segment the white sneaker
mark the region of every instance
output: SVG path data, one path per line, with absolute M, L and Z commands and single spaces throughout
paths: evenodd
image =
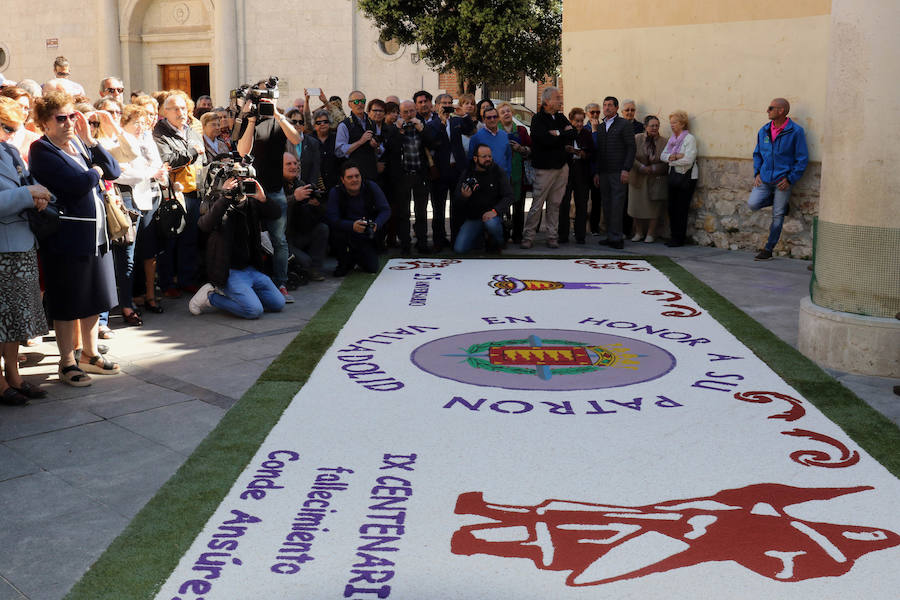
M 294 298 L 290 295 L 288 291 L 284 285 L 283 285 L 279 287 L 279 291 L 281 292 L 284 297 L 285 301 L 285 303 L 293 303 L 295 302 Z
M 194 315 L 199 315 L 205 312 L 208 312 L 214 309 L 209 300 L 209 294 L 213 293 L 215 290 L 214 286 L 210 283 L 206 283 L 201 287 L 189 301 L 189 311 Z
M 644 240 L 645 243 L 653 243 L 655 240 L 654 236 L 648 234 Z
M 638 242 L 642 240 L 644 236 L 642 234 L 636 233 L 635 233 L 631 240 L 633 242 Z

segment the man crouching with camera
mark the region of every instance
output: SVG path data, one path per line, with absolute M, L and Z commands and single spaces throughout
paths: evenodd
M 286 299 L 269 277 L 261 272 L 263 257 L 260 242 L 260 220 L 279 218 L 281 207 L 274 202 L 268 202 L 262 187 L 255 179 L 238 179 L 230 176 L 219 188 L 209 192 L 204 200 L 198 225 L 200 230 L 209 234 L 206 250 L 207 272 L 210 282 L 202 286 L 189 303 L 190 312 L 196 315 L 217 308 L 246 319 L 256 319 L 265 311 L 282 311 Z
M 364 272 L 375 273 L 378 268 L 377 243 L 376 238 L 382 238 L 385 224 L 392 213 L 383 192 L 374 182 L 364 180 L 357 164 L 352 160 L 347 160 L 339 169 L 340 183 L 330 191 L 326 208 L 326 217 L 331 233 L 333 249 L 338 261 L 338 265 L 334 272 L 335 277 L 346 276 L 357 264 Z
M 492 243 L 491 249 L 499 253 L 505 240 L 501 216 L 513 202 L 513 193 L 508 176 L 498 165 L 493 162 L 491 148 L 485 144 L 478 144 L 473 152 L 472 162 L 461 178 L 456 191 L 456 196 L 460 212 L 465 219 L 455 240 L 454 251 L 461 254 L 473 248 L 482 236 L 485 229 L 488 233 Z

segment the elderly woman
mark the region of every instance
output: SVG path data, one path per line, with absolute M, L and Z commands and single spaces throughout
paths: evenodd
M 36 180 L 53 193 L 62 212 L 58 231 L 45 240 L 42 251 L 49 315 L 53 319 L 60 356 L 59 376 L 62 381 L 74 386 L 90 386 L 91 378 L 85 373 L 117 374 L 120 366 L 102 356 L 97 347 L 99 313 L 107 311 L 117 303 L 112 258 L 106 232 L 102 179 L 114 180 L 120 176 L 119 164 L 92 135 L 87 118 L 74 110 L 72 97 L 64 93 L 54 92 L 35 100 L 35 118 L 45 135 L 31 146 L 29 164 Z M 80 323 L 83 352 L 77 365 L 74 355 L 76 323 Z
M 0 91 L 0 97 L 6 97 L 15 101 L 23 108 L 25 116 L 25 121 L 19 124 L 16 130 L 10 137 L 7 142 L 13 146 L 18 150 L 21 157 L 27 165 L 27 157 L 31 144 L 41 136 L 27 128 L 30 118 L 32 97 L 24 89 L 17 87 L 9 87 Z
M 153 218 L 161 199 L 159 183 L 167 181 L 168 170 L 161 159 L 156 145 L 150 133 L 150 122 L 156 120 L 142 107 L 133 104 L 124 107 L 121 125 L 128 139 L 138 150 L 138 156 L 130 162 L 120 163 L 121 175 L 115 182 L 125 203 L 141 214 L 135 225 L 136 231 L 134 243 L 124 248 L 126 262 L 124 271 L 120 271 L 119 284 L 119 303 L 127 322 L 129 313 L 135 315 L 136 309 L 133 296 L 135 275 L 142 272 L 146 281 L 146 291 L 138 291 L 143 297 L 144 309 L 154 313 L 164 312 L 155 297 L 155 258 L 158 238 Z M 139 268 L 143 261 L 143 269 Z
M 668 170 L 667 164 L 663 162 L 661 156 L 668 139 L 659 135 L 660 121 L 656 116 L 650 115 L 644 119 L 645 132 L 635 135 L 636 151 L 635 161 L 629 176 L 629 196 L 628 213 L 634 220 L 634 232 L 633 242 L 644 241 L 650 244 L 656 240 L 654 236 L 659 219 L 663 213 L 668 192 L 666 175 Z
M 513 189 L 513 202 L 511 206 L 512 214 L 512 229 L 511 233 L 513 242 L 517 244 L 521 243 L 525 216 L 524 162 L 531 152 L 531 139 L 527 128 L 514 122 L 512 108 L 508 102 L 501 102 L 497 107 L 499 116 L 500 126 L 508 134 L 512 150 L 512 162 L 511 181 Z
M 25 405 L 32 399 L 46 396 L 46 392 L 23 380 L 18 370 L 18 345 L 22 341 L 47 333 L 47 323 L 41 301 L 35 238 L 29 226 L 25 211 L 32 208 L 42 212 L 51 198 L 49 190 L 41 185 L 35 185 L 17 149 L 7 142 L 26 120 L 25 112 L 19 103 L 9 97 L 0 97 L 0 352 L 5 368 L 0 375 L 0 404 L 13 405 Z
M 636 104 L 634 100 L 630 99 L 626 99 L 622 101 L 621 107 L 622 117 L 626 120 L 631 122 L 635 135 L 645 132 L 645 126 L 640 121 L 636 120 Z
M 693 194 L 698 181 L 697 152 L 697 143 L 695 138 L 689 131 L 688 114 L 682 110 L 676 110 L 668 116 L 672 133 L 661 155 L 661 160 L 669 165 L 668 180 L 668 210 L 671 232 L 670 241 L 665 244 L 669 247 L 679 247 L 684 245 L 689 211 Z

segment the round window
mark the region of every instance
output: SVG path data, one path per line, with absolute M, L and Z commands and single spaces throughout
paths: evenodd
M 388 40 L 379 39 L 378 44 L 381 51 L 387 55 L 392 56 L 396 54 L 401 50 L 401 45 L 396 39 L 392 38 Z

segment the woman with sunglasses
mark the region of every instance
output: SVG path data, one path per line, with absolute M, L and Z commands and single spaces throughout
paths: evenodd
M 99 143 L 91 132 L 87 117 L 74 110 L 72 97 L 59 91 L 35 100 L 35 118 L 45 135 L 31 146 L 29 163 L 34 177 L 54 195 L 61 213 L 58 230 L 41 244 L 49 316 L 53 321 L 60 355 L 59 376 L 63 382 L 80 387 L 91 385 L 91 377 L 86 373 L 113 374 L 119 373 L 119 365 L 101 356 L 97 345 L 99 314 L 117 304 L 113 263 L 106 227 L 102 180 L 114 180 L 121 175 L 118 163 Z M 80 324 L 82 351 L 78 364 L 74 357 L 76 324 Z
M 44 210 L 51 198 L 49 190 L 40 185 L 34 185 L 18 151 L 9 141 L 25 120 L 24 110 L 14 99 L 0 96 L 0 352 L 6 369 L 0 373 L 0 405 L 25 405 L 32 399 L 46 396 L 46 392 L 23 380 L 18 371 L 18 347 L 20 342 L 48 332 L 40 295 L 36 242 L 25 215 L 27 209 Z
M 25 115 L 25 119 L 11 134 L 7 142 L 16 148 L 19 152 L 20 156 L 27 166 L 27 157 L 31 144 L 38 139 L 40 135 L 28 129 L 27 126 L 31 109 L 32 97 L 24 89 L 17 87 L 8 87 L 0 91 L 0 97 L 6 97 L 13 100 L 21 106 Z

